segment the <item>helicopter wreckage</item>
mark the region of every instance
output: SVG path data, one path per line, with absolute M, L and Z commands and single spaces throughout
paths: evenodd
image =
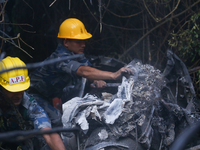
M 199 121 L 200 118 L 197 112 L 199 108 L 192 82 L 186 67 L 184 64 L 173 52 L 169 50 L 167 51 L 168 61 L 165 69 L 161 74 L 161 71 L 148 64 L 143 64 L 138 60 L 134 60 L 126 66 L 133 70 L 134 74 L 128 77 L 123 77 L 116 94 L 112 94 L 110 98 L 105 97 L 101 98 L 92 94 L 88 93 L 83 97 L 76 97 L 63 104 L 63 115 L 62 119 L 64 128 L 69 128 L 79 126 L 80 128 L 80 132 L 76 134 L 77 139 L 75 145 L 71 145 L 71 149 L 90 150 L 101 150 L 105 149 L 120 150 L 160 150 L 169 149 L 170 146 L 174 141 L 177 135 L 187 126 Z M 73 134 L 74 133 L 62 133 L 62 137 L 65 142 L 68 148 L 70 144 L 68 141 Z

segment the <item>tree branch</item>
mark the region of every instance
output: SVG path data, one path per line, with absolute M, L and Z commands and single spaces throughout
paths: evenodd
M 146 36 L 159 27 L 163 24 L 164 24 L 170 20 L 175 18 L 181 15 L 187 11 L 200 2 L 200 0 L 199 0 L 193 4 L 189 7 L 180 13 L 176 15 L 175 15 L 172 17 L 167 19 L 158 25 L 153 28 L 145 34 L 133 45 L 128 49 L 127 50 L 127 51 L 123 53 L 119 59 L 120 60 L 132 49 L 138 44 L 139 44 L 141 40 L 143 40 Z

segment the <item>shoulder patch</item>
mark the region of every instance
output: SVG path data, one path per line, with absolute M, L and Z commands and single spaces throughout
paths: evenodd
M 30 102 L 34 100 L 34 97 L 30 97 L 29 102 L 30 100 Z

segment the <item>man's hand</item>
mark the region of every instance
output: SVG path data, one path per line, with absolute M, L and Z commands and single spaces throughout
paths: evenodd
M 116 80 L 119 79 L 124 75 L 126 77 L 127 77 L 134 74 L 132 70 L 130 68 L 122 67 L 122 68 L 118 70 L 118 71 L 114 73 L 114 77 L 112 77 Z
M 106 82 L 102 80 L 94 80 L 92 84 L 89 85 L 93 88 L 105 88 L 106 86 Z
M 62 140 L 59 134 L 57 133 L 53 133 L 51 134 L 44 134 L 43 136 L 46 142 L 52 150 L 66 150 Z M 47 127 L 42 129 L 40 130 L 48 130 L 52 129 L 49 127 Z

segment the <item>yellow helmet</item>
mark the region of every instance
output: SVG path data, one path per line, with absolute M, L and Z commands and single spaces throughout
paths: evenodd
M 57 37 L 59 38 L 70 39 L 77 39 L 82 40 L 91 38 L 93 36 L 90 33 L 89 34 L 85 28 L 84 24 L 79 20 L 75 18 L 69 18 L 62 22 L 62 23 L 59 28 L 59 32 Z
M 30 80 L 28 74 L 28 70 L 26 69 L 15 69 L 17 70 L 13 70 L 6 72 L 0 74 L 0 85 L 7 90 L 11 92 L 16 92 L 23 91 L 29 88 L 30 84 Z M 5 58 L 0 63 L 0 71 L 7 69 L 9 69 L 17 67 L 24 67 L 26 66 L 25 63 L 18 58 L 16 57 L 11 57 L 9 56 Z

